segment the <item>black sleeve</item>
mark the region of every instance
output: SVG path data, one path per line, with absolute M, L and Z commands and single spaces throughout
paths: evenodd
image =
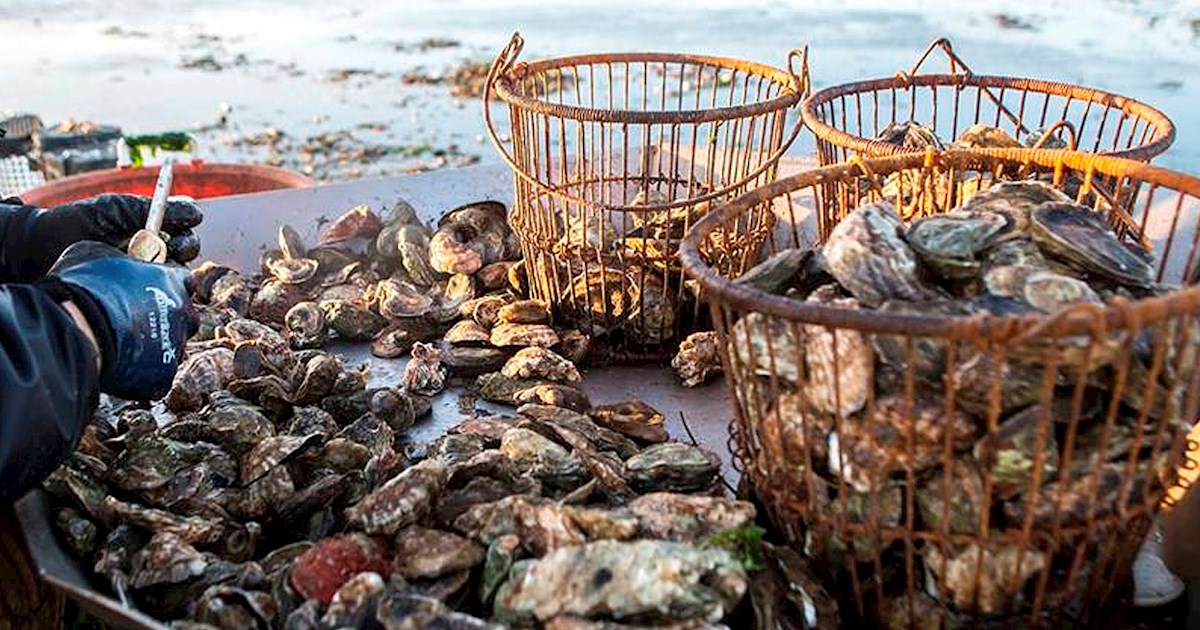
M 35 269 L 29 264 L 10 259 L 11 254 L 20 250 L 20 244 L 28 242 L 31 238 L 32 220 L 38 212 L 37 208 L 26 206 L 17 198 L 0 199 L 0 282 L 30 282 L 43 273 L 45 269 Z
M 0 502 L 12 502 L 34 487 L 66 459 L 78 441 L 81 431 L 97 406 L 99 394 L 95 352 L 90 342 L 59 303 L 44 291 L 29 285 L 0 285 Z

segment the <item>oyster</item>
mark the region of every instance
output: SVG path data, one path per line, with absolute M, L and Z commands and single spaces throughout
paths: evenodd
M 830 273 L 859 301 L 874 308 L 887 299 L 899 299 L 917 301 L 935 298 L 936 293 L 924 285 L 918 276 L 917 260 L 912 250 L 902 237 L 903 227 L 895 209 L 887 202 L 862 205 L 851 212 L 834 227 L 823 247 L 822 252 Z
M 860 332 L 850 329 L 837 329 L 813 326 L 805 326 L 804 358 L 808 373 L 808 384 L 804 390 L 810 402 L 818 411 L 845 416 L 861 409 L 865 402 L 873 379 L 875 358 L 874 351 Z M 828 286 L 813 292 L 806 301 L 851 309 L 858 308 L 858 303 L 850 298 L 838 298 Z M 787 352 L 787 347 L 775 349 L 781 353 Z M 776 360 L 783 362 L 789 360 L 782 357 Z
M 611 251 L 620 237 L 610 221 L 596 213 L 591 216 L 573 215 L 566 219 L 566 227 L 553 249 L 555 254 L 561 256 L 579 256 L 592 259 Z
M 974 124 L 967 129 L 954 140 L 953 146 L 965 148 L 1018 148 L 1023 145 L 1006 132 L 998 128 L 980 124 Z
M 937 589 L 960 611 L 987 614 L 995 614 L 1013 611 L 1021 600 L 1026 584 L 1049 566 L 1049 559 L 1038 549 L 1023 549 L 1011 544 L 985 547 L 972 543 L 955 549 L 947 555 L 936 545 L 927 546 L 923 556 L 924 565 L 929 574 L 928 583 L 937 585 Z
M 448 472 L 446 465 L 437 459 L 423 461 L 405 470 L 346 511 L 346 516 L 350 523 L 360 527 L 367 533 L 393 535 L 402 528 L 418 521 L 429 513 L 433 503 L 444 487 Z
M 527 346 L 535 346 L 548 348 L 559 343 L 559 337 L 552 327 L 544 324 L 499 323 L 491 330 L 490 337 L 491 344 L 500 347 Z
M 375 572 L 361 572 L 348 580 L 334 593 L 327 610 L 321 621 L 322 625 L 329 628 L 358 627 L 373 615 L 375 604 L 385 591 L 385 583 L 381 575 Z
M 275 600 L 265 592 L 249 590 L 227 585 L 217 585 L 206 590 L 195 604 L 196 611 L 192 617 L 200 623 L 208 623 L 220 628 L 267 628 L 277 613 L 277 606 Z
M 640 289 L 636 281 L 620 269 L 593 267 L 572 279 L 569 290 L 570 299 L 568 303 L 584 322 L 584 332 L 593 335 L 604 334 L 620 324 L 636 307 L 640 299 Z
M 497 202 L 488 201 L 468 205 L 450 211 L 439 220 L 438 230 L 430 240 L 430 261 L 433 268 L 443 273 L 460 274 L 473 274 L 485 265 L 515 257 L 518 253 L 515 240 L 508 227 L 505 206 Z
M 983 516 L 988 510 L 981 473 L 975 462 L 968 458 L 954 459 L 949 471 L 935 473 L 914 492 L 915 503 L 923 525 L 927 530 L 957 534 L 972 534 L 980 531 Z
M 894 533 L 900 525 L 904 507 L 904 494 L 901 485 L 881 485 L 870 492 L 859 492 L 851 489 L 828 500 L 828 510 L 834 517 L 834 529 L 830 531 L 815 528 L 806 533 L 804 552 L 816 558 L 823 554 L 835 564 L 844 564 L 847 557 L 860 562 L 876 562 L 894 539 L 885 537 L 881 533 Z M 866 528 L 853 534 L 844 533 L 836 527 L 844 523 L 859 525 Z
M 479 346 L 446 345 L 441 347 L 441 363 L 455 376 L 476 376 L 494 371 L 501 369 L 509 357 L 504 350 L 491 346 Z
M 900 371 L 911 370 L 914 376 L 924 382 L 941 386 L 946 369 L 946 358 L 949 345 L 947 338 L 935 336 L 893 335 L 878 333 L 871 336 L 872 344 L 880 363 Z M 957 301 L 941 300 L 921 302 L 911 302 L 888 300 L 880 306 L 879 311 L 906 315 L 953 316 L 965 316 L 971 312 L 969 307 Z
M 520 405 L 531 403 L 565 408 L 577 412 L 585 412 L 591 407 L 591 403 L 584 392 L 577 387 L 558 383 L 543 383 L 517 392 L 513 397 L 514 403 Z
M 306 251 L 299 235 L 292 226 L 284 225 L 279 228 L 278 238 L 280 247 L 280 256 L 267 261 L 266 265 L 270 273 L 281 281 L 288 284 L 302 284 L 313 278 L 318 268 L 318 261 L 303 257 Z
M 460 316 L 469 318 L 482 327 L 489 330 L 498 322 L 500 309 L 514 301 L 515 297 L 509 293 L 489 294 L 469 300 L 460 305 Z
M 943 146 L 933 129 L 912 121 L 894 122 L 890 123 L 876 135 L 875 140 L 912 149 L 921 149 L 930 146 L 940 150 Z
M 576 329 L 571 329 L 563 331 L 559 331 L 560 343 L 553 347 L 561 356 L 576 365 L 582 365 L 590 350 L 591 340 L 588 336 Z
M 227 348 L 215 348 L 187 356 L 176 372 L 170 389 L 165 399 L 166 408 L 177 412 L 197 409 L 204 405 L 210 393 L 224 388 L 233 377 L 234 352 Z
M 444 341 L 453 344 L 486 344 L 490 343 L 490 333 L 488 329 L 471 319 L 465 319 L 458 322 L 448 331 L 443 336 Z
M 505 433 L 501 442 L 501 451 L 521 470 L 549 486 L 566 489 L 573 489 L 586 481 L 587 472 L 578 460 L 567 449 L 537 433 L 523 428 L 513 428 Z
M 297 285 L 287 284 L 273 278 L 264 281 L 261 287 L 255 292 L 248 309 L 249 316 L 258 321 L 269 324 L 283 324 L 286 314 L 293 306 L 309 299 L 307 292 Z
M 961 210 L 940 215 L 918 219 L 910 224 L 905 232 L 904 237 L 915 253 L 928 265 L 942 277 L 949 280 L 961 280 L 979 276 L 980 271 L 979 255 L 992 244 L 1008 225 L 1008 221 L 1002 215 L 985 211 L 969 211 Z
M 638 518 L 641 535 L 645 537 L 683 542 L 699 542 L 723 531 L 739 528 L 754 522 L 756 511 L 752 503 L 717 497 L 701 496 L 662 492 L 655 492 L 640 496 L 628 505 L 629 511 Z
M 547 381 L 514 379 L 504 375 L 500 372 L 493 372 L 480 375 L 476 380 L 476 387 L 481 397 L 489 401 L 506 404 L 516 405 L 516 396 L 521 392 L 539 385 L 547 384 Z
M 1002 360 L 990 352 L 979 352 L 958 365 L 954 373 L 954 380 L 958 384 L 957 403 L 962 409 L 982 418 L 988 418 L 991 410 L 991 398 L 994 387 L 999 389 L 999 418 L 1005 418 L 1011 413 L 1033 404 L 1040 400 L 1045 368 L 1013 360 Z
M 515 261 L 500 261 L 485 266 L 478 270 L 475 274 L 484 290 L 490 291 L 502 289 L 507 286 L 509 271 L 518 263 Z
M 980 439 L 974 446 L 974 455 L 986 477 L 991 479 L 993 495 L 1003 499 L 1010 499 L 1029 490 L 1054 477 L 1058 470 L 1058 449 L 1052 418 L 1046 418 L 1044 423 L 1042 409 L 1035 405 L 1005 420 L 996 430 Z
M 521 300 L 506 304 L 500 308 L 497 314 L 497 324 L 548 324 L 550 320 L 550 313 L 546 304 L 540 300 Z
M 1033 238 L 1047 255 L 1061 259 L 1085 271 L 1111 280 L 1120 284 L 1142 288 L 1154 286 L 1155 272 L 1144 253 L 1135 251 L 1120 241 L 1098 214 L 1084 207 L 1069 203 L 1046 203 L 1031 212 L 1031 230 Z
M 345 212 L 326 227 L 318 237 L 318 245 L 323 246 L 335 245 L 337 249 L 358 254 L 365 253 L 379 233 L 383 228 L 383 223 L 379 216 L 366 205 L 359 205 Z
M 582 379 L 575 365 L 552 351 L 542 347 L 526 347 L 519 351 L 509 359 L 500 370 L 503 375 L 515 379 L 533 379 L 569 383 L 579 383 Z
M 392 570 L 408 579 L 433 578 L 475 567 L 483 561 L 485 552 L 483 547 L 472 541 L 452 533 L 412 526 L 398 532 L 396 539 L 395 558 Z
M 672 360 L 671 365 L 684 387 L 695 387 L 721 374 L 723 370 L 720 355 L 720 336 L 714 331 L 692 333 L 680 343 L 679 350 Z
M 345 340 L 362 341 L 370 340 L 383 329 L 386 324 L 386 320 L 367 309 L 358 306 L 349 302 L 338 300 L 324 300 L 320 305 L 326 316 L 330 328 Z
M 678 492 L 692 492 L 705 490 L 716 483 L 721 464 L 720 459 L 712 452 L 690 445 L 669 442 L 649 447 L 625 462 L 626 475 L 630 484 L 637 490 L 644 493 L 659 491 Z
M 406 321 L 394 323 L 381 331 L 372 342 L 372 355 L 383 358 L 397 358 L 409 353 L 412 347 L 416 342 L 433 340 L 436 336 L 436 329 L 422 320 L 406 320 Z
M 385 279 L 374 286 L 369 293 L 369 298 L 377 312 L 382 316 L 390 320 L 420 317 L 429 312 L 433 307 L 434 301 L 426 292 L 412 284 L 391 279 Z
M 662 443 L 668 440 L 669 436 L 664 426 L 664 418 L 663 414 L 644 402 L 637 400 L 629 400 L 620 403 L 598 406 L 591 409 L 588 413 L 591 419 L 598 425 L 645 443 Z
M 625 329 L 626 334 L 632 343 L 652 345 L 663 343 L 675 334 L 676 326 L 676 308 L 674 292 L 658 276 L 632 271 L 630 275 L 641 279 L 639 294 L 640 299 L 633 302 L 634 307 L 628 314 Z
M 328 328 L 324 310 L 315 302 L 301 302 L 289 309 L 284 318 L 284 324 L 287 331 L 289 340 L 293 348 L 317 348 L 323 345 L 328 336 Z
M 979 428 L 973 419 L 960 412 L 947 419 L 943 401 L 937 393 L 917 391 L 911 406 L 904 395 L 890 395 L 877 400 L 873 410 L 842 419 L 839 429 L 829 435 L 828 465 L 830 470 L 839 475 L 860 492 L 869 492 L 873 486 L 882 485 L 888 477 L 909 471 L 918 474 L 936 465 L 941 459 L 947 443 L 952 450 L 961 451 L 973 444 L 979 433 Z
M 1102 520 L 1126 509 L 1144 504 L 1150 497 L 1161 496 L 1163 485 L 1158 475 L 1151 475 L 1148 483 L 1146 472 L 1151 461 L 1139 461 L 1136 466 L 1129 467 L 1127 462 L 1112 462 L 1088 467 L 1087 471 L 1073 474 L 1065 480 L 1057 479 L 1045 484 L 1037 491 L 1004 503 L 1003 507 L 1004 515 L 1011 527 L 1023 527 L 1028 517 L 1038 530 L 1047 531 L 1057 527 L 1084 527 L 1091 519 Z
M 616 618 L 680 621 L 693 619 L 715 621 L 724 617 L 743 596 L 748 585 L 745 572 L 735 558 L 722 548 L 702 549 L 678 543 L 642 540 L 629 542 L 599 541 L 576 547 L 561 548 L 528 565 L 514 567 L 509 582 L 502 586 L 496 597 L 496 618 L 500 621 L 513 621 L 531 617 L 544 621 L 563 615 L 576 615 L 584 617 L 610 616 Z M 670 570 L 646 571 L 642 567 L 670 567 Z
M 412 357 L 406 366 L 404 377 L 404 385 L 406 390 L 415 393 L 425 395 L 435 395 L 444 389 L 447 371 L 441 364 L 440 350 L 434 345 L 418 342 L 413 345 L 411 352 Z
M 736 278 L 735 283 L 746 285 L 768 293 L 783 294 L 785 289 L 804 269 L 808 260 L 813 256 L 814 251 L 810 249 L 789 248 L 774 254 Z

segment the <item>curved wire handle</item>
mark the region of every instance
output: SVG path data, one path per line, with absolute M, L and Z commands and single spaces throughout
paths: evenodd
M 518 178 L 541 193 L 558 198 L 568 203 L 584 206 L 600 206 L 610 210 L 621 210 L 567 194 L 550 186 L 527 173 L 516 161 L 499 137 L 493 121 L 490 106 L 495 86 L 502 74 L 506 74 L 514 69 L 517 57 L 523 49 L 524 41 L 519 32 L 514 32 L 510 41 L 500 52 L 489 68 L 482 98 L 485 127 L 489 137 L 502 159 Z M 797 116 L 793 128 L 777 149 L 755 169 L 740 180 L 706 194 L 664 204 L 640 206 L 636 209 L 640 212 L 663 211 L 713 200 L 723 196 L 729 191 L 744 188 L 769 170 L 778 166 L 778 162 L 792 145 L 804 127 L 803 116 Z M 788 53 L 788 69 L 799 92 L 795 106 L 802 102 L 809 90 L 810 82 L 808 75 L 808 50 L 806 45 L 803 49 L 794 49 Z M 800 59 L 802 77 L 796 75 L 793 59 Z
M 1077 151 L 1078 136 L 1076 128 L 1072 123 L 1066 120 L 1059 120 L 1044 131 L 1042 135 L 1030 148 L 1035 149 L 1042 149 L 1049 140 L 1054 137 L 1059 129 L 1065 129 L 1068 133 L 1068 145 L 1066 150 Z
M 810 93 L 811 88 L 809 67 L 808 60 L 809 49 L 806 44 L 802 49 L 792 49 L 787 56 L 787 69 L 793 80 L 797 91 L 800 95 L 801 100 L 805 99 Z M 797 62 L 799 63 L 799 68 L 795 67 Z
M 924 64 L 935 50 L 941 50 L 947 58 L 951 74 L 962 79 L 971 77 L 974 73 L 962 58 L 954 52 L 952 44 L 948 38 L 942 37 L 930 43 L 908 72 L 898 71 L 895 77 L 906 86 L 910 84 L 912 78 L 920 72 Z M 1015 114 L 987 87 L 981 85 L 979 88 L 1007 119 L 1014 124 L 1019 134 L 1030 133 L 1027 127 L 1021 122 L 1020 117 Z M 963 83 L 959 80 L 957 88 L 962 89 Z

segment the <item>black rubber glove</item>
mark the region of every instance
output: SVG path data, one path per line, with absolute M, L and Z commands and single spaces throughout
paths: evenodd
M 125 399 L 146 400 L 162 397 L 169 390 L 186 342 L 198 330 L 198 320 L 190 300 L 192 281 L 187 268 L 152 264 L 135 260 L 106 244 L 86 241 L 69 246 L 45 278 L 34 283 L 61 301 L 71 300 L 79 307 L 96 337 L 102 360 L 100 391 Z
M 49 211 L 26 207 L 21 208 L 9 220 L 0 245 L 0 277 L 20 281 L 30 281 L 43 275 L 69 245 L 82 241 L 98 241 L 123 249 L 131 236 L 145 226 L 150 198 L 132 195 L 107 194 L 61 206 Z M 186 198 L 176 198 L 168 201 L 162 229 L 167 240 L 169 258 L 180 263 L 190 262 L 199 254 L 199 241 L 191 229 L 202 222 L 202 213 L 197 202 Z

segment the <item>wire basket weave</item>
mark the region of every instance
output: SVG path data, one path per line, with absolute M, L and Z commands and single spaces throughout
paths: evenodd
M 1147 161 L 1167 150 L 1175 138 L 1174 124 L 1164 113 L 1142 102 L 1095 88 L 1030 78 L 974 75 L 945 38 L 933 41 L 909 72 L 899 72 L 893 77 L 859 81 L 818 90 L 802 103 L 803 118 L 816 137 L 821 165 L 844 162 L 854 155 L 869 157 L 893 155 L 920 149 L 900 138 L 880 138 L 888 125 L 914 121 L 931 129 L 945 143 L 959 138 L 971 125 L 980 124 L 1001 129 L 1010 137 L 1001 142 L 1016 141 L 1032 148 L 1065 148 Z M 921 73 L 921 68 L 936 49 L 944 52 L 949 62 L 949 74 Z
M 774 180 L 779 159 L 803 127 L 798 114 L 789 132 L 787 116 L 808 90 L 806 51 L 791 51 L 787 71 L 756 63 L 701 55 L 662 53 L 594 54 L 518 63 L 523 41 L 517 33 L 491 66 L 483 99 L 488 131 L 498 151 L 514 172 L 515 202 L 509 220 L 522 242 L 531 293 L 551 305 L 558 321 L 573 323 L 589 334 L 606 337 L 616 357 L 641 358 L 665 354 L 676 337 L 693 326 L 701 310 L 693 292 L 685 287 L 677 256 L 678 245 L 688 227 L 717 199 L 727 199 Z M 508 105 L 510 142 L 502 139 L 489 107 L 493 96 Z M 751 216 L 741 230 L 750 239 L 767 233 L 769 216 Z
M 736 462 L 789 542 L 809 555 L 839 593 L 843 617 L 891 628 L 957 628 L 969 623 L 992 627 L 1063 627 L 1100 625 L 1113 606 L 1129 602 L 1131 560 L 1181 467 L 1195 468 L 1186 451 L 1187 432 L 1200 406 L 1200 288 L 1192 287 L 1200 262 L 1200 179 L 1133 161 L 1062 150 L 932 150 L 829 166 L 779 180 L 714 210 L 694 227 L 680 249 L 685 270 L 702 285 L 722 340 L 725 366 L 737 413 L 730 434 Z M 1046 315 L 957 314 L 925 307 L 874 310 L 849 304 L 771 294 L 735 280 L 751 265 L 786 250 L 820 246 L 849 208 L 882 199 L 882 179 L 911 169 L 956 183 L 949 195 L 956 204 L 1006 178 L 1040 176 L 1102 214 L 1131 248 L 1146 240 L 1156 256 L 1157 281 L 1175 287 L 1152 296 L 1113 298 L 1104 304 L 1075 304 Z M 758 255 L 741 268 L 717 269 L 704 254 L 745 214 L 765 210 L 782 218 Z M 1139 189 L 1130 217 L 1113 210 L 1106 197 Z M 1104 177 L 1117 188 L 1098 196 L 1090 183 Z

